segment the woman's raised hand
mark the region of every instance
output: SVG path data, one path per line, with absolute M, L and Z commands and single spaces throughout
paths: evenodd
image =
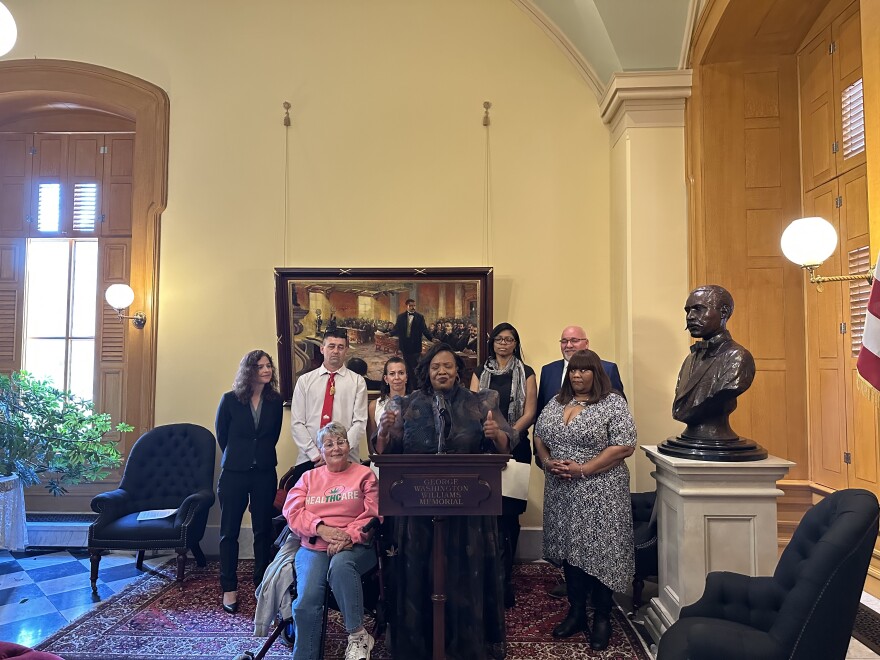
M 390 410 L 386 407 L 379 420 L 377 432 L 377 438 L 384 443 L 388 441 L 388 434 L 390 429 L 395 423 L 397 419 L 397 412 Z
M 499 432 L 500 428 L 493 418 L 492 411 L 489 411 L 483 426 L 484 435 L 489 439 L 496 440 Z

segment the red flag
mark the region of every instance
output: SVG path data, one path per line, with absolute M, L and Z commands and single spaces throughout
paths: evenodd
M 875 268 L 874 277 L 869 298 L 861 347 L 857 361 L 858 381 L 859 389 L 869 398 L 880 406 L 880 286 L 878 286 L 878 268 Z

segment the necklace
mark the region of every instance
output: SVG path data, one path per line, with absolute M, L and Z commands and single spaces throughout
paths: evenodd
M 574 406 L 579 405 L 585 407 L 589 405 L 589 401 L 581 401 L 574 399 L 573 399 L 569 401 L 568 406 Z

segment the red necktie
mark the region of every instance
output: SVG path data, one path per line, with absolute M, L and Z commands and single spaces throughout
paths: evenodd
M 336 373 L 329 373 L 329 374 L 322 410 L 320 426 L 322 428 L 327 424 L 332 421 L 332 415 L 335 392 L 335 377 Z

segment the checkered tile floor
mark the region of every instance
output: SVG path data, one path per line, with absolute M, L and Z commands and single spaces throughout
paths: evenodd
M 103 600 L 118 592 L 143 572 L 135 568 L 136 553 L 116 551 L 101 557 L 97 595 L 93 595 L 90 584 L 90 562 L 86 549 L 14 552 L 0 550 L 0 641 L 12 642 L 26 646 L 34 646 L 76 618 L 86 613 Z M 145 569 L 166 562 L 173 553 L 144 558 Z

